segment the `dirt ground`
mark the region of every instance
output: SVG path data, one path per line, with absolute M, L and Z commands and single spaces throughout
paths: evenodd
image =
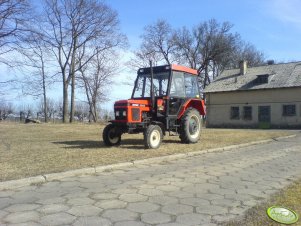
M 125 134 L 122 137 L 122 141 L 120 147 L 105 147 L 102 141 L 102 135 L 103 125 L 95 124 L 28 124 L 6 123 L 0 122 L 0 181 L 16 179 L 48 173 L 59 172 L 68 170 L 94 166 L 106 165 L 116 163 L 148 158 L 188 152 L 237 144 L 289 135 L 295 132 L 291 131 L 249 130 L 235 129 L 203 129 L 200 141 L 196 144 L 182 144 L 177 136 L 165 136 L 162 144 L 160 148 L 155 150 L 148 150 L 144 149 L 143 138 L 142 134 L 133 135 Z

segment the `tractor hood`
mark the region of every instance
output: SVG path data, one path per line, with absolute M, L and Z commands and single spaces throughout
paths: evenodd
M 126 100 L 120 100 L 115 102 L 114 106 L 141 106 L 146 107 L 150 106 L 151 102 L 151 100 L 149 99 L 130 99 Z

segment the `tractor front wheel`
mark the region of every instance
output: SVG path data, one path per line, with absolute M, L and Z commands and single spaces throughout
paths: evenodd
M 180 134 L 180 138 L 182 143 L 197 143 L 200 138 L 201 128 L 201 118 L 199 113 L 196 109 L 192 108 L 189 108 L 184 114 L 182 117 L 181 121 Z
M 121 134 L 117 126 L 113 125 L 114 124 L 110 124 L 106 126 L 103 131 L 103 140 L 105 145 L 108 146 L 115 146 L 120 144 L 121 140 Z
M 160 126 L 156 125 L 149 125 L 146 130 L 144 134 L 144 140 L 145 148 L 150 149 L 156 149 L 160 146 L 163 136 L 162 130 Z

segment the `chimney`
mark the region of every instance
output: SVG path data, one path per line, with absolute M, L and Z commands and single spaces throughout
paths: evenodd
M 247 61 L 245 60 L 243 60 L 239 62 L 240 74 L 241 75 L 245 75 L 247 71 Z

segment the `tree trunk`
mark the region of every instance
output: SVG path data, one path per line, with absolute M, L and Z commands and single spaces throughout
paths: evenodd
M 92 112 L 93 120 L 95 122 L 97 122 L 98 119 L 97 114 L 97 110 L 96 103 L 94 100 L 92 104 L 92 110 L 93 108 Z
M 45 82 L 43 78 L 43 91 L 44 107 L 44 122 L 47 123 L 48 121 L 48 114 L 47 99 L 45 86 Z
M 211 63 L 213 64 L 212 69 L 212 76 L 213 74 L 212 82 L 216 77 L 216 66 L 215 62 Z
M 77 41 L 76 34 L 73 35 L 74 39 L 73 44 L 73 49 L 71 61 L 71 66 L 70 70 L 71 76 L 71 107 L 70 118 L 70 122 L 71 124 L 74 120 L 75 102 L 75 61 L 76 55 Z
M 63 123 L 67 123 L 68 121 L 68 85 L 67 81 L 64 81 L 63 90 Z
M 74 76 L 75 78 L 74 73 L 71 78 L 71 103 L 70 118 L 69 122 L 72 123 L 74 119 L 75 103 L 75 80 Z
M 97 122 L 97 116 L 96 105 L 94 97 L 90 97 L 89 93 L 90 93 L 88 82 L 86 79 L 86 78 L 83 71 L 81 71 L 82 77 L 84 83 L 85 91 L 89 106 L 89 123 L 91 120 L 91 115 L 92 117 L 93 122 Z
M 208 66 L 206 63 L 205 68 L 205 76 L 203 86 L 204 90 L 207 84 L 208 74 Z
M 42 78 L 43 92 L 44 108 L 44 122 L 47 123 L 48 121 L 48 108 L 47 101 L 46 88 L 45 75 L 46 77 L 45 73 L 44 68 L 44 63 L 42 60 Z

